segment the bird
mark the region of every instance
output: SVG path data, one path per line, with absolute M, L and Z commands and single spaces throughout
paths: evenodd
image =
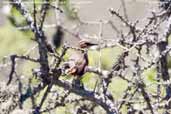
M 99 44 L 95 43 L 94 43 L 86 39 L 79 39 L 76 44 L 76 48 L 73 48 L 74 50 L 72 54 L 70 55 L 69 59 L 65 62 L 63 66 L 64 70 L 63 70 L 65 74 L 70 75 L 74 77 L 72 81 L 72 85 L 75 86 L 79 87 L 80 88 L 84 88 L 83 83 L 82 84 L 81 80 L 83 76 L 86 72 L 86 69 L 89 64 L 88 55 L 88 49 L 94 46 L 96 46 Z
M 86 68 L 87 67 L 89 63 L 87 49 L 92 47 L 93 46 L 99 45 L 98 44 L 90 42 L 90 41 L 83 39 L 79 41 L 77 47 L 81 49 L 84 49 L 82 50 L 75 50 L 75 52 L 71 54 L 71 55 L 68 62 L 69 64 L 67 68 L 68 68 L 67 70 L 67 74 L 72 75 L 78 77 L 82 77 L 84 75 Z
M 81 80 L 86 71 L 86 69 L 88 65 L 89 64 L 87 51 L 82 51 L 80 52 L 76 52 L 72 54 L 67 62 L 67 64 L 66 62 L 64 66 L 65 68 L 66 74 L 69 75 L 73 76 L 74 77 L 72 81 L 72 86 L 82 88 L 84 88 L 83 83 L 82 84 Z
M 84 75 L 86 68 L 87 67 L 89 63 L 88 59 L 88 55 L 87 52 L 81 52 L 77 53 L 73 53 L 75 54 L 71 57 L 73 58 L 70 58 L 70 65 L 71 65 L 68 70 L 67 73 L 74 76 L 81 77 L 83 75 Z

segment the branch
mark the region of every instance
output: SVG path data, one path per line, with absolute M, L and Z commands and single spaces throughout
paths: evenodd
M 11 82 L 13 77 L 13 75 L 15 71 L 15 63 L 16 65 L 15 60 L 15 55 L 12 55 L 10 58 L 12 63 L 10 75 L 9 73 L 9 79 L 7 83 L 8 86 Z
M 76 86 L 73 87 L 71 83 L 70 85 L 70 83 L 66 81 L 56 80 L 55 83 L 57 85 L 64 88 L 64 89 L 69 90 L 69 91 L 85 98 L 86 99 L 91 101 L 99 105 L 109 114 L 118 114 L 118 111 L 115 105 L 112 101 L 107 98 L 104 98 L 104 96 L 102 96 L 92 91 L 87 90 L 79 87 L 74 87 Z
M 46 38 L 44 34 L 44 33 L 40 27 L 40 26 L 34 24 L 36 24 L 35 19 L 33 19 L 31 15 L 28 10 L 27 10 L 25 6 L 21 1 L 22 0 L 11 0 L 12 4 L 13 3 L 12 5 L 16 7 L 21 14 L 26 18 L 26 21 L 30 27 L 30 28 L 34 33 L 36 38 L 37 44 L 38 42 L 39 52 L 40 58 L 39 58 L 40 60 L 41 70 L 45 73 L 41 76 L 45 81 L 47 77 L 45 76 L 48 74 L 49 70 L 48 59 L 46 45 Z M 34 13 L 36 13 L 35 11 Z

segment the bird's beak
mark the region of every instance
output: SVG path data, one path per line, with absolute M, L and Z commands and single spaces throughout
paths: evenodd
M 86 48 L 97 45 L 99 44 L 89 42 L 87 41 L 80 41 L 79 43 L 79 47 L 82 48 Z

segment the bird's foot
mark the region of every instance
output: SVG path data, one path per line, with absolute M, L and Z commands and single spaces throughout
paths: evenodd
M 72 84 L 73 87 L 75 87 L 79 88 L 84 89 L 84 86 L 82 82 L 78 79 L 73 79 Z

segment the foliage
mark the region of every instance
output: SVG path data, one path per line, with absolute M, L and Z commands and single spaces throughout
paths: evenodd
M 102 20 L 95 22 L 99 27 L 99 31 L 98 35 L 93 36 L 80 33 L 79 29 L 83 26 L 91 26 L 93 22 L 85 22 L 79 18 L 78 13 L 70 0 L 59 0 L 58 4 L 54 5 L 54 0 L 33 0 L 32 6 L 25 5 L 25 1 L 15 0 L 10 0 L 13 4 L 5 26 L 0 29 L 1 46 L 0 58 L 7 54 L 5 63 L 0 66 L 5 69 L 0 75 L 8 74 L 8 78 L 7 85 L 0 82 L 0 113 L 30 113 L 35 114 L 58 113 L 64 113 L 69 114 L 73 113 L 80 114 L 92 114 L 99 113 L 116 114 L 125 113 L 132 114 L 137 113 L 141 114 L 152 113 L 150 114 L 161 113 L 169 113 L 170 107 L 171 90 L 170 77 L 170 62 L 169 53 L 171 49 L 169 42 L 171 27 L 170 11 L 168 10 L 170 2 L 166 2 L 160 1 L 161 13 L 153 12 L 151 17 L 147 16 L 145 22 L 139 27 L 139 21 L 133 22 L 129 21 L 124 3 L 122 0 L 124 16 L 112 8 L 108 11 L 111 15 L 119 20 L 119 23 L 124 24 L 123 31 L 119 29 L 111 19 Z M 60 19 L 66 20 L 66 18 L 72 21 L 77 20 L 76 27 L 72 30 L 60 23 L 55 25 L 57 29 L 54 35 L 48 36 L 50 30 L 45 31 L 48 22 L 52 12 L 61 13 L 64 17 L 58 15 Z M 112 29 L 116 32 L 117 39 L 107 39 L 103 38 L 103 25 L 110 25 Z M 168 23 L 164 32 L 159 31 L 162 24 Z M 65 37 L 69 37 L 71 41 L 67 41 L 67 43 L 62 43 Z M 49 38 L 53 38 L 53 43 L 49 43 Z M 94 44 L 95 39 L 98 41 Z M 74 40 L 75 37 L 78 41 Z

